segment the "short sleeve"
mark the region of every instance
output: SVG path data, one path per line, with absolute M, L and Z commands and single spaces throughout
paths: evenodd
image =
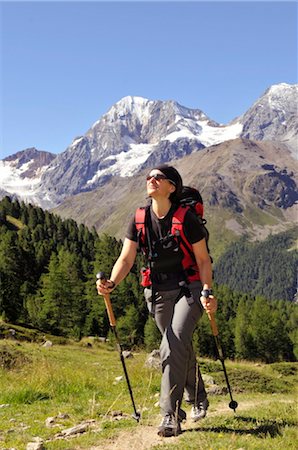
M 196 244 L 194 243 L 198 242 L 207 237 L 205 229 L 201 223 L 200 220 L 192 211 L 188 210 L 185 216 L 184 223 L 184 232 L 187 239 L 191 244 Z
M 138 240 L 137 234 L 137 229 L 135 223 L 135 217 L 134 214 L 131 218 L 130 222 L 129 222 L 126 234 L 126 238 L 132 241 L 137 242 Z

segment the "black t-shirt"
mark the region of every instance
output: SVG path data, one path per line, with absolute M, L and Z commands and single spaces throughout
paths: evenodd
M 160 284 L 160 280 L 163 279 L 162 274 L 167 274 L 167 278 L 170 274 L 174 274 L 181 280 L 185 276 L 182 261 L 184 255 L 178 244 L 177 239 L 169 239 L 172 229 L 172 221 L 173 213 L 177 207 L 173 204 L 166 216 L 160 219 L 157 217 L 150 206 L 149 213 L 150 213 L 149 224 L 151 221 L 150 230 L 150 240 L 154 256 L 152 265 L 157 278 L 158 274 L 157 284 Z M 185 236 L 190 243 L 194 244 L 206 237 L 205 230 L 196 215 L 189 209 L 185 215 L 183 227 Z M 127 229 L 126 238 L 136 242 L 138 241 L 138 233 L 135 222 L 135 216 L 133 216 Z M 148 240 L 148 231 L 146 226 L 146 237 Z

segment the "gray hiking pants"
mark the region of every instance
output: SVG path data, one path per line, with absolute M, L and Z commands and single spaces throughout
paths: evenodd
M 156 293 L 155 310 L 155 321 L 162 335 L 162 339 L 160 347 L 160 352 L 162 367 L 162 376 L 160 398 L 160 406 L 163 413 L 178 414 L 179 419 L 183 420 L 186 416 L 185 412 L 180 408 L 185 390 L 185 400 L 192 404 L 202 401 L 206 398 L 206 392 L 199 368 L 197 364 L 195 355 L 192 344 L 192 336 L 196 325 L 203 313 L 203 308 L 200 301 L 200 294 L 202 287 L 201 282 L 194 282 L 188 285 L 193 297 L 188 298 L 178 289 L 167 291 L 160 291 Z M 145 297 L 150 311 L 151 289 L 145 288 Z

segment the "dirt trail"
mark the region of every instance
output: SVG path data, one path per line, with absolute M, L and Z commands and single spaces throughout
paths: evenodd
M 160 417 L 157 417 L 153 425 L 148 425 L 141 422 L 134 430 L 123 430 L 113 438 L 104 441 L 98 446 L 91 447 L 90 450 L 145 450 L 152 449 L 159 444 L 161 446 L 166 444 L 169 445 L 179 443 L 180 436 L 167 438 L 164 438 L 157 435 L 157 428 L 160 421 Z M 207 413 L 209 417 L 220 415 L 223 413 L 234 414 L 228 406 L 228 405 L 221 404 L 217 406 L 216 411 Z M 193 423 L 191 420 L 186 420 L 182 425 L 182 430 L 185 431 L 198 428 L 202 422 Z M 242 402 L 237 409 L 237 414 L 244 410 L 255 406 L 256 402 L 252 401 L 245 402 Z

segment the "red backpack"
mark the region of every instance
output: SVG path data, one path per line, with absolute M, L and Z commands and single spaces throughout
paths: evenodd
M 196 214 L 205 230 L 206 234 L 206 242 L 208 242 L 209 234 L 207 228 L 205 227 L 206 221 L 203 217 L 204 208 L 203 207 L 203 201 L 199 191 L 194 188 L 184 186 L 180 200 L 180 204 L 174 213 L 172 219 L 171 235 L 178 240 L 179 245 L 184 255 L 182 262 L 182 266 L 187 274 L 188 281 L 191 282 L 196 280 L 200 280 L 200 276 L 199 272 L 192 249 L 192 244 L 187 239 L 184 232 L 184 226 L 183 226 L 186 213 L 190 209 Z M 149 208 L 148 205 L 147 207 L 137 208 L 135 215 L 135 222 L 138 233 L 139 241 L 139 245 L 147 257 L 149 253 L 146 247 L 146 214 Z M 142 279 L 141 284 L 144 286 L 151 286 L 150 275 L 150 268 L 147 268 L 142 270 Z

